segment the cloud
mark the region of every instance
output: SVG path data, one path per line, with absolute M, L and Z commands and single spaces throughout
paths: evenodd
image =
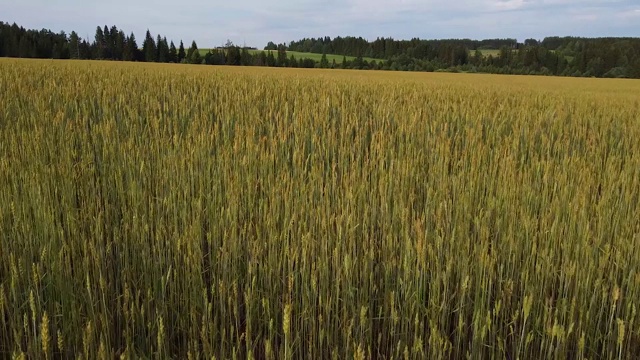
M 527 0 L 498 0 L 493 3 L 493 7 L 497 10 L 516 10 L 524 8 L 527 4 Z
M 636 9 L 631 9 L 619 12 L 618 15 L 620 18 L 627 19 L 640 18 L 640 8 Z
M 599 36 L 637 36 L 639 28 L 637 21 L 640 16 L 637 0 L 461 0 L 457 1 L 413 0 L 325 0 L 282 0 L 266 2 L 259 0 L 247 0 L 239 2 L 196 0 L 114 0 L 110 1 L 86 0 L 0 0 L 3 4 L 1 21 L 14 22 L 29 28 L 49 28 L 53 30 L 78 31 L 81 36 L 92 38 L 97 25 L 116 25 L 128 32 L 133 31 L 139 39 L 148 28 L 155 34 L 159 33 L 177 41 L 183 39 L 187 44 L 194 38 L 200 47 L 220 45 L 229 39 L 235 42 L 261 47 L 269 41 L 286 42 L 306 37 L 333 36 L 362 36 L 372 40 L 379 36 L 399 38 L 473 38 L 514 37 L 522 40 L 531 37 L 540 39 L 552 35 Z
M 580 15 L 576 15 L 573 17 L 575 20 L 582 21 L 596 21 L 598 18 L 599 17 L 595 14 L 578 14 Z

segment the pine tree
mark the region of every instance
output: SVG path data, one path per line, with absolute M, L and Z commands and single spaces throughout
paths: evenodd
M 157 37 L 157 51 L 156 55 L 157 61 L 163 63 L 168 62 L 168 55 L 169 49 L 167 44 L 166 43 L 166 39 L 163 39 L 159 34 Z
M 106 59 L 111 59 L 112 57 L 112 53 L 111 44 L 112 42 L 111 33 L 107 25 L 104 26 L 103 35 L 103 40 L 101 45 L 103 50 L 103 57 Z
M 176 63 L 178 60 L 178 53 L 175 45 L 173 41 L 172 40 L 170 44 L 169 55 L 169 62 L 174 63 Z
M 104 57 L 104 50 L 103 46 L 104 42 L 104 34 L 102 28 L 98 26 L 96 30 L 94 46 L 95 51 L 94 52 L 94 58 L 97 59 L 103 59 Z
M 179 63 L 183 61 L 186 57 L 186 54 L 183 42 L 181 40 L 178 53 L 178 57 L 177 59 Z
M 21 38 L 20 36 L 19 47 L 19 53 L 18 57 L 23 58 L 31 58 L 32 56 L 32 45 L 26 36 L 22 36 Z
M 124 50 L 126 41 L 126 37 L 124 32 L 123 31 L 119 31 L 116 36 L 116 39 L 114 49 L 114 59 L 119 60 L 123 60 L 124 58 Z
M 243 66 L 250 66 L 253 61 L 253 58 L 246 48 L 242 48 L 241 53 L 240 59 L 240 64 Z
M 275 67 L 277 64 L 275 56 L 274 56 L 272 51 L 269 51 L 267 56 L 267 60 L 266 65 L 269 67 Z
M 73 59 L 79 59 L 80 57 L 80 50 L 79 48 L 80 44 L 80 40 L 78 34 L 74 31 L 73 30 L 70 36 L 70 45 L 69 43 L 70 49 L 70 58 Z
M 157 61 L 157 47 L 155 42 L 149 30 L 147 30 L 146 36 L 144 41 L 143 43 L 143 47 L 144 61 L 149 62 L 153 62 Z
M 479 49 L 476 49 L 474 55 L 474 56 L 472 59 L 472 63 L 477 66 L 481 66 L 483 61 L 484 57 L 482 53 Z
M 257 56 L 254 63 L 258 66 L 267 66 L 267 56 L 265 52 L 263 51 L 261 51 Z
M 132 32 L 129 37 L 126 41 L 124 53 L 123 58 L 126 61 L 136 61 L 141 60 L 139 57 L 139 51 L 135 36 Z
M 109 49 L 110 58 L 116 60 L 120 60 L 122 56 L 118 54 L 117 43 L 118 43 L 119 35 L 119 31 L 118 29 L 115 25 L 110 28 L 110 32 L 109 41 L 107 44 L 107 48 Z
M 321 59 L 320 64 L 320 68 L 327 68 L 329 67 L 329 63 L 327 57 L 325 53 L 323 53 Z
M 287 57 L 286 49 L 285 45 L 282 44 L 278 46 L 277 55 L 277 66 L 282 67 L 286 67 L 287 65 L 288 58 Z
M 61 59 L 62 57 L 60 46 L 56 43 L 54 43 L 52 49 L 52 53 L 51 57 L 54 59 Z
M 191 46 L 188 51 L 187 56 L 188 59 L 191 64 L 200 64 L 202 59 L 199 50 L 195 41 L 194 39 Z
M 232 45 L 232 46 L 226 48 L 226 64 L 229 65 L 241 65 L 241 54 L 238 47 Z
M 169 44 L 166 37 L 163 37 L 162 40 L 162 54 L 165 60 L 163 61 L 166 62 L 170 62 L 170 49 Z

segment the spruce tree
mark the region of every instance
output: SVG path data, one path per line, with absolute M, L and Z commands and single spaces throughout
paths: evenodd
M 181 39 L 180 44 L 178 54 L 177 62 L 181 62 L 186 58 L 186 54 L 183 42 Z
M 78 34 L 74 31 L 73 30 L 70 36 L 70 45 L 69 43 L 70 49 L 70 58 L 73 59 L 79 59 L 80 57 L 80 50 L 79 48 L 80 44 L 80 40 Z
M 153 62 L 157 61 L 157 47 L 155 42 L 149 30 L 147 30 L 145 39 L 143 43 L 143 47 L 144 61 L 149 62 Z
M 178 52 L 175 45 L 173 41 L 172 40 L 170 44 L 169 55 L 169 62 L 174 63 L 178 62 Z
M 119 37 L 119 31 L 118 29 L 115 25 L 110 28 L 110 32 L 109 41 L 107 44 L 107 46 L 109 53 L 111 59 L 118 60 L 122 57 L 121 56 L 118 52 L 117 46 Z
M 168 62 L 168 55 L 169 49 L 167 44 L 166 43 L 166 39 L 163 39 L 159 34 L 157 37 L 157 43 L 156 41 L 157 46 L 156 57 L 157 61 L 163 63 Z
M 135 36 L 132 32 L 126 41 L 124 53 L 123 58 L 126 61 L 136 61 L 141 60 L 139 57 L 139 51 Z
M 327 68 L 329 67 L 329 63 L 327 57 L 325 53 L 323 53 L 321 58 L 320 65 L 321 68 Z
M 107 25 L 104 26 L 103 35 L 103 40 L 101 45 L 103 50 L 103 57 L 106 59 L 111 59 L 112 57 L 112 53 L 110 44 L 112 43 L 111 33 Z
M 189 49 L 187 54 L 188 60 L 191 64 L 200 64 L 202 60 L 198 47 L 195 41 L 195 39 L 192 43 L 191 47 Z
M 298 67 L 298 63 L 296 59 L 293 54 L 292 54 L 289 59 L 288 64 L 289 67 L 296 68 Z
M 94 59 L 103 59 L 104 57 L 104 50 L 103 46 L 104 42 L 104 34 L 102 29 L 99 25 L 96 30 L 94 46 Z
M 120 30 L 117 34 L 116 37 L 114 49 L 114 59 L 119 60 L 123 60 L 124 58 L 124 50 L 126 42 L 126 37 L 124 32 Z

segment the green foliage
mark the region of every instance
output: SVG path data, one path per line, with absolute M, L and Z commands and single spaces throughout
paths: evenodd
M 329 68 L 329 63 L 326 54 L 323 53 L 319 64 L 320 68 Z
M 143 43 L 143 48 L 144 60 L 147 62 L 157 62 L 157 47 L 156 43 L 151 34 L 149 30 L 147 30 L 144 42 Z
M 158 34 L 156 43 L 157 45 L 157 61 L 163 63 L 170 62 L 170 48 L 166 38 L 163 38 L 159 35 Z
M 142 55 L 138 47 L 135 35 L 131 33 L 125 44 L 123 58 L 126 61 L 134 61 L 143 60 Z
M 190 64 L 201 64 L 202 62 L 202 58 L 199 50 L 197 45 L 195 41 L 193 41 L 187 53 L 187 58 Z
M 169 51 L 169 62 L 175 63 L 178 62 L 178 51 L 173 41 L 171 41 Z
M 93 41 L 82 39 L 73 31 L 69 37 L 63 32 L 55 34 L 48 30 L 30 30 L 0 22 L 0 56 L 13 57 L 64 59 L 88 59 L 191 63 L 198 61 L 213 65 L 267 66 L 366 69 L 380 69 L 410 71 L 434 71 L 465 72 L 469 71 L 508 74 L 554 75 L 569 76 L 576 75 L 594 77 L 621 77 L 640 78 L 640 38 L 598 38 L 550 37 L 543 40 L 527 39 L 522 44 L 513 39 L 496 39 L 478 40 L 460 39 L 426 40 L 419 39 L 403 40 L 384 38 L 368 41 L 360 37 L 308 38 L 291 42 L 287 45 L 269 42 L 265 49 L 275 52 L 273 62 L 255 48 L 237 47 L 229 40 L 222 50 L 235 47 L 230 56 L 214 49 L 200 50 L 200 57 L 186 52 L 183 45 L 173 53 L 167 39 L 158 35 L 155 39 L 147 32 L 141 51 L 132 36 L 126 37 L 123 31 L 114 26 L 97 27 Z M 296 59 L 293 63 L 290 55 Z
M 75 31 L 73 31 L 70 36 L 69 44 L 70 56 L 71 59 L 79 59 L 80 57 L 80 39 L 78 35 Z
M 96 43 L 94 54 L 94 58 L 99 59 L 103 59 L 105 54 L 105 36 L 103 31 L 101 27 L 99 25 L 96 30 L 95 39 L 95 45 Z M 22 40 L 25 38 L 21 39 L 21 54 L 23 54 L 19 57 L 29 57 L 27 56 L 21 56 L 24 55 L 24 51 L 22 51 L 24 46 Z
M 241 63 L 241 54 L 239 48 L 234 46 L 230 46 L 226 48 L 226 65 L 240 65 Z
M 284 45 L 280 45 L 277 50 L 277 58 L 276 65 L 280 67 L 286 67 L 288 63 L 286 48 Z
M 178 53 L 178 62 L 183 62 L 187 55 L 186 54 L 183 42 L 181 39 L 180 44 L 180 45 Z

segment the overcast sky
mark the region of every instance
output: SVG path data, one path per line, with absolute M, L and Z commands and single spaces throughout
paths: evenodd
M 597 36 L 640 36 L 640 0 L 455 0 L 451 1 L 415 0 L 386 1 L 382 0 L 287 0 L 271 1 L 255 0 L 233 1 L 199 0 L 0 0 L 0 21 L 16 23 L 28 28 L 77 31 L 81 37 L 93 39 L 97 25 L 115 25 L 129 34 L 133 30 L 140 43 L 148 27 L 154 36 L 159 33 L 171 40 L 197 41 L 199 47 L 205 48 L 223 44 L 228 39 L 239 45 L 262 47 L 269 41 L 287 42 L 305 37 L 336 36 L 361 36 L 371 40 L 377 37 L 392 37 L 398 39 L 409 39 L 415 37 L 430 39 L 441 38 L 516 38 L 521 41 L 530 37 L 540 39 L 550 35 Z

